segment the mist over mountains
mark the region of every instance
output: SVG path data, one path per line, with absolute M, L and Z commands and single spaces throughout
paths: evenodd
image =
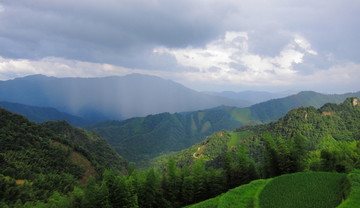
M 42 75 L 34 75 L 0 82 L 0 101 L 5 101 L 37 106 L 44 107 L 52 107 L 64 112 L 79 116 L 92 121 L 111 120 L 120 120 L 128 118 L 168 112 L 172 113 L 177 112 L 191 111 L 215 107 L 220 105 L 235 106 L 240 107 L 249 106 L 248 102 L 210 95 L 192 90 L 172 81 L 163 79 L 158 77 L 138 74 L 133 74 L 121 77 L 87 78 L 61 78 L 49 77 Z
M 5 109 L 13 113 L 24 115 L 26 117 L 31 121 L 35 122 L 40 123 L 48 121 L 54 121 L 61 120 L 66 121 L 70 124 L 74 126 L 83 126 L 91 124 L 91 122 L 90 121 L 77 116 L 72 115 L 64 112 L 61 112 L 54 108 L 46 107 L 41 107 L 21 104 L 17 103 L 5 102 L 0 102 L 0 107 Z
M 248 91 L 235 92 L 231 91 L 213 92 L 205 92 L 205 93 L 210 95 L 219 96 L 236 100 L 245 100 L 251 103 L 251 104 L 255 104 L 273 99 L 275 99 L 284 97 L 297 93 L 294 91 L 288 91 L 273 93 L 274 92 L 258 91 L 252 91 L 248 90 Z

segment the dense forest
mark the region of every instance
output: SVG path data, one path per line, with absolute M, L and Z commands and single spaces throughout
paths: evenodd
M 105 140 L 88 131 L 78 128 L 72 127 L 65 122 L 51 122 L 42 124 L 38 124 L 28 121 L 25 117 L 11 113 L 0 108 L 0 175 L 1 177 L 0 196 L 2 204 L 8 204 L 12 206 L 16 203 L 21 204 L 26 201 L 47 200 L 54 192 L 63 193 L 67 193 L 72 190 L 77 185 L 84 185 L 93 177 L 98 177 L 107 169 L 115 169 L 120 171 L 124 174 L 127 172 L 126 167 L 128 163 L 112 150 Z
M 285 174 L 306 171 L 321 171 L 347 173 L 360 168 L 360 107 L 358 98 L 348 98 L 341 104 L 327 104 L 320 108 L 304 107 L 292 110 L 278 121 L 262 125 L 242 127 L 233 132 L 223 131 L 216 133 L 190 148 L 177 153 L 161 157 L 154 161 L 154 168 L 146 170 L 137 170 L 131 167 L 121 172 L 113 167 L 99 167 L 92 165 L 97 174 L 89 175 L 87 181 L 83 180 L 85 169 L 70 157 L 74 151 L 80 153 L 92 164 L 96 164 L 95 159 L 101 164 L 100 153 L 91 153 L 84 139 L 82 146 L 77 146 L 80 142 L 71 130 L 70 126 L 47 123 L 39 125 L 28 121 L 23 117 L 1 110 L 1 156 L 1 182 L 0 187 L 1 207 L 120 207 L 181 207 L 211 198 L 233 188 L 260 178 L 270 178 Z

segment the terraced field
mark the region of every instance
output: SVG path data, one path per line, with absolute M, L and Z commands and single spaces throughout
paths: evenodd
M 305 172 L 283 175 L 276 178 L 255 180 L 248 184 L 240 186 L 225 193 L 217 197 L 186 207 L 189 208 L 272 208 L 299 208 L 360 208 L 360 170 L 356 170 L 348 174 L 328 172 Z

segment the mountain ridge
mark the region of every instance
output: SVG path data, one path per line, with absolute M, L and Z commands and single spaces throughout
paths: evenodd
M 85 126 L 90 124 L 91 122 L 80 117 L 76 116 L 63 112 L 56 110 L 58 109 L 47 107 L 41 107 L 29 105 L 26 105 L 18 103 L 4 102 L 0 102 L 0 107 L 12 112 L 13 113 L 20 114 L 25 116 L 30 120 L 39 123 L 45 122 L 47 121 L 64 120 L 74 126 Z
M 168 113 L 151 115 L 144 117 L 130 119 L 119 122 L 114 121 L 94 124 L 85 128 L 97 133 L 104 138 L 122 155 L 127 159 L 133 162 L 137 162 L 167 153 L 180 150 L 198 142 L 217 131 L 226 130 L 232 131 L 239 127 L 246 125 L 263 124 L 277 119 L 284 115 L 291 109 L 295 107 L 308 106 L 312 105 L 316 107 L 324 104 L 327 102 L 333 102 L 338 103 L 343 101 L 345 97 L 351 95 L 360 97 L 360 92 L 347 94 L 333 95 L 325 95 L 314 92 L 302 92 L 295 95 L 289 96 L 285 98 L 276 99 L 245 108 L 241 108 L 222 106 L 206 110 L 172 114 Z M 146 127 L 150 123 L 152 128 Z M 159 144 L 158 146 L 151 144 Z
M 189 89 L 178 83 L 158 77 L 139 74 L 132 74 L 121 77 L 116 76 L 97 78 L 61 78 L 49 77 L 42 75 L 36 75 L 0 82 L 0 100 L 4 101 L 44 107 L 53 107 L 60 111 L 85 118 L 99 121 L 106 120 L 121 120 L 132 117 L 143 116 L 165 112 L 176 112 L 191 111 L 214 107 L 219 105 L 244 106 L 241 102 L 229 99 L 209 95 Z
M 359 98 L 355 97 L 351 97 L 344 100 L 342 104 L 326 103 L 321 108 L 309 107 L 301 107 L 292 109 L 287 114 L 276 121 L 265 124 L 250 126 L 243 126 L 234 131 L 220 131 L 213 134 L 202 141 L 184 150 L 153 159 L 149 164 L 162 168 L 168 157 L 172 157 L 177 160 L 179 166 L 186 166 L 191 164 L 198 159 L 203 159 L 207 161 L 209 165 L 219 168 L 224 157 L 227 151 L 236 152 L 239 147 L 245 147 L 252 158 L 255 162 L 263 162 L 264 154 L 264 145 L 268 137 L 272 137 L 275 143 L 280 146 L 287 142 L 291 143 L 294 138 L 301 137 L 306 144 L 305 150 L 309 152 L 309 159 L 315 160 L 307 166 L 309 170 L 318 168 L 318 159 L 314 159 L 321 156 L 319 151 L 332 151 L 337 152 L 340 150 L 350 151 L 343 146 L 344 142 L 348 142 L 351 148 L 356 148 L 356 144 L 357 140 L 360 136 L 360 124 L 359 119 L 360 111 Z M 337 162 L 339 166 L 334 165 L 328 168 L 338 169 L 339 172 L 346 172 L 348 167 L 357 166 L 356 160 L 351 164 L 342 165 L 342 160 L 338 158 Z M 338 154 L 347 154 L 339 152 Z M 346 156 L 340 156 L 345 158 Z

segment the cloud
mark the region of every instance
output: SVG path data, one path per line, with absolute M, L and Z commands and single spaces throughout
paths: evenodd
M 49 76 L 62 77 L 98 77 L 114 75 L 123 75 L 128 74 L 133 72 L 129 69 L 125 68 L 107 64 L 101 64 L 71 60 L 61 58 L 51 57 L 47 57 L 36 61 L 32 60 L 24 59 L 9 59 L 0 57 L 0 79 L 3 80 L 35 74 L 41 74 Z
M 123 1 L 108 0 L 103 2 L 81 0 L 77 1 L 64 1 L 54 2 L 39 0 L 35 0 L 31 2 L 24 0 L 5 2 L 4 7 L 8 8 L 1 17 L 0 34 L 0 44 L 12 47 L 0 47 L 0 55 L 11 58 L 20 58 L 37 59 L 50 56 L 94 62 L 103 62 L 134 67 L 141 61 L 147 61 L 148 52 L 156 45 L 163 45 L 171 47 L 180 47 L 201 44 L 207 41 L 217 34 L 218 29 L 212 26 L 218 23 L 216 19 L 207 14 L 209 11 L 201 9 L 204 2 L 197 7 L 188 1 L 178 2 L 174 7 L 173 2 L 145 0 Z
M 178 63 L 184 66 L 198 68 L 201 76 L 191 76 L 192 78 L 197 77 L 201 79 L 209 79 L 215 81 L 222 80 L 255 84 L 261 83 L 272 78 L 274 82 L 282 83 L 288 80 L 281 80 L 287 75 L 297 73 L 293 66 L 297 64 L 301 64 L 304 60 L 304 56 L 309 55 L 317 55 L 316 51 L 312 49 L 310 43 L 304 38 L 297 34 L 293 36 L 291 41 L 275 57 L 264 56 L 257 54 L 251 52 L 251 45 L 249 45 L 249 36 L 247 32 L 237 32 L 232 31 L 226 32 L 224 36 L 207 44 L 204 48 L 197 48 L 189 47 L 184 49 L 154 48 L 154 53 L 164 54 L 165 53 L 173 55 L 176 59 Z
M 86 0 L 71 1 L 67 0 L 58 1 L 38 0 L 18 0 L 16 1 L 3 1 L 0 5 L 0 50 L 1 64 L 0 79 L 6 79 L 33 73 L 41 73 L 57 76 L 93 76 L 120 75 L 124 73 L 139 72 L 156 75 L 193 85 L 197 82 L 209 87 L 211 83 L 221 89 L 220 82 L 224 86 L 228 84 L 235 86 L 282 86 L 289 87 L 298 79 L 327 72 L 336 74 L 338 70 L 332 70 L 335 66 L 339 68 L 359 63 L 360 59 L 359 47 L 360 25 L 357 20 L 360 19 L 360 3 L 356 0 L 330 0 L 326 1 L 298 0 L 286 2 L 282 0 L 265 1 L 259 0 L 245 0 L 241 1 L 231 0 L 185 0 L 181 1 L 169 0 L 106 0 L 102 1 Z M 114 69 L 106 71 L 104 65 Z
M 120 67 L 120 66 L 102 63 L 96 63 L 73 60 L 55 57 L 46 57 L 38 60 L 20 59 L 13 59 L 5 58 L 0 56 L 0 80 L 5 80 L 36 74 L 41 74 L 49 76 L 62 77 L 93 77 L 118 76 L 122 76 L 133 73 L 138 73 L 157 76 L 166 78 L 171 77 L 172 73 L 156 70 L 147 70 L 131 68 Z
M 130 67 L 144 67 L 155 64 L 149 58 L 152 48 L 162 46 L 170 48 L 202 47 L 223 34 L 227 31 L 255 31 L 252 37 L 258 36 L 253 43 L 254 48 L 267 52 L 277 51 L 285 40 L 281 34 L 281 30 L 297 32 L 308 38 L 312 42 L 316 41 L 318 50 L 326 50 L 340 56 L 344 54 L 352 54 L 350 59 L 359 58 L 357 51 L 360 26 L 355 21 L 360 18 L 358 11 L 360 6 L 358 2 L 353 0 L 338 1 L 332 0 L 321 2 L 308 0 L 287 2 L 279 0 L 270 1 L 246 0 L 242 1 L 226 0 L 220 2 L 215 0 L 201 1 L 186 0 L 182 1 L 162 0 L 126 0 L 118 1 L 114 0 L 96 1 L 81 0 L 75 1 L 19 0 L 15 1 L 4 1 L 3 6 L 4 10 L 0 18 L 0 44 L 7 47 L 0 47 L 0 55 L 4 57 L 36 59 L 52 56 L 91 62 L 103 62 Z M 265 43 L 269 45 L 266 49 L 261 46 Z

